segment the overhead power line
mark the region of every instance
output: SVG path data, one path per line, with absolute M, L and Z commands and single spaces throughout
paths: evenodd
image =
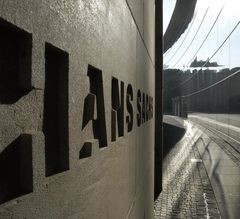
M 201 93 L 202 92 L 210 89 L 218 85 L 231 78 L 239 74 L 240 72 L 240 70 L 237 70 L 237 71 L 228 76 L 209 86 L 200 90 L 194 92 L 190 94 L 184 95 L 183 98 L 189 97 L 194 95 L 197 94 Z
M 167 64 L 174 58 L 176 54 L 179 50 L 185 41 L 190 31 L 197 16 L 198 10 L 195 14 L 193 19 L 190 25 L 190 27 L 189 27 L 187 32 L 183 40 L 177 49 L 174 53 L 168 60 L 166 63 Z
M 203 23 L 203 21 L 204 21 L 209 9 L 209 7 L 208 7 L 204 15 L 198 28 L 194 36 L 189 45 L 182 55 L 178 60 L 173 66 L 174 68 L 184 56 L 187 52 L 190 47 L 195 39 Z
M 213 24 L 205 38 L 202 43 L 193 56 L 187 64 L 186 66 L 188 66 L 194 59 L 199 51 L 202 47 L 206 41 L 210 34 L 217 22 L 222 12 L 224 7 L 222 7 L 217 16 Z
M 203 66 L 204 68 L 208 62 L 209 64 L 209 62 L 216 54 L 223 46 L 229 38 L 234 32 L 239 25 L 240 23 L 240 21 L 237 22 L 237 23 L 229 34 L 221 44 L 211 56 L 201 67 L 201 68 L 198 72 L 195 73 L 187 79 L 176 86 L 174 88 L 167 90 L 168 92 L 173 90 L 181 86 L 186 83 L 190 80 L 196 75 L 198 74 L 200 70 L 202 70 Z
M 205 62 L 205 63 L 201 68 L 205 67 L 205 66 L 208 62 L 209 61 L 211 60 L 222 47 L 226 42 L 235 30 L 237 28 L 240 23 L 240 21 L 238 21 L 238 22 L 230 33 L 218 48 L 212 55 L 209 59 L 209 60 Z

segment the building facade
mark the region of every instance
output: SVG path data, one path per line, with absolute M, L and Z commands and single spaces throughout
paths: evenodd
M 155 81 L 155 0 L 117 0 L 113 1 L 103 0 L 51 1 L 15 0 L 11 1 L 1 0 L 0 5 L 0 147 L 0 218 L 153 218 L 154 184 Z

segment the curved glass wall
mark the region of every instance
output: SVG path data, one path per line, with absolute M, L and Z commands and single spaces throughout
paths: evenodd
M 240 126 L 240 12 L 239 14 L 240 1 L 236 0 L 212 0 L 208 1 L 204 0 L 199 0 L 197 3 L 194 16 L 187 29 L 169 51 L 164 54 L 164 87 L 165 93 L 164 108 L 165 114 L 172 114 L 186 116 L 190 119 L 199 121 L 210 126 L 214 126 L 217 130 L 239 141 L 240 141 L 240 135 L 237 131 Z
M 205 140 L 198 148 L 213 188 L 218 205 L 223 218 L 237 218 L 240 214 L 239 206 L 240 196 L 240 173 L 239 169 L 240 157 L 240 15 L 239 11 L 240 5 L 240 0 L 198 0 L 193 18 L 188 27 L 176 43 L 164 55 L 164 110 L 165 114 L 172 114 L 177 116 L 186 117 L 191 121 L 195 122 L 193 125 L 199 124 L 203 131 Z

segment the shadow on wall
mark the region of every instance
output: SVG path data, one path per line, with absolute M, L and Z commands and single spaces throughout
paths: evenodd
M 16 102 L 23 96 L 32 90 L 31 84 L 31 63 L 32 41 L 32 35 L 0 19 L 0 104 L 12 104 Z
M 32 155 L 31 136 L 29 135 L 20 135 L 3 150 L 0 154 L 0 204 L 10 200 L 29 193 L 33 191 Z
M 156 159 L 155 164 L 155 182 L 154 199 L 156 200 L 158 197 L 161 191 L 161 184 L 160 182 L 162 178 L 161 173 L 162 164 L 161 160 L 165 160 L 164 159 L 172 148 L 176 145 L 177 142 L 181 140 L 185 133 L 185 129 L 174 126 L 169 124 L 163 123 L 163 150 L 161 154 L 163 154 L 163 156 L 162 158 L 158 157 L 154 158 Z
M 171 149 L 175 146 L 177 142 L 179 142 L 185 133 L 185 129 L 168 124 L 164 123 L 163 124 L 163 159 L 165 158 Z
M 45 80 L 44 103 L 43 130 L 45 137 L 46 174 L 47 177 L 51 176 L 64 171 L 69 170 L 69 157 L 68 153 L 69 149 L 68 116 L 68 75 L 69 57 L 68 53 L 46 42 L 45 47 Z

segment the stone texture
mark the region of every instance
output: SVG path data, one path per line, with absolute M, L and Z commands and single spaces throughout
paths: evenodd
M 142 12 L 137 14 L 131 12 L 125 0 L 107 1 L 83 0 L 73 1 L 55 0 L 51 1 L 15 0 L 11 1 L 3 0 L 0 4 L 0 19 L 30 34 L 32 42 L 31 69 L 31 90 L 12 104 L 0 104 L 0 153 L 6 149 L 11 142 L 21 134 L 31 135 L 32 149 L 33 181 L 33 191 L 23 196 L 11 200 L 0 205 L 0 218 L 122 218 L 152 218 L 153 212 L 154 118 L 137 127 L 137 93 L 138 89 L 154 98 L 155 94 L 154 82 L 155 74 L 153 53 L 154 43 L 154 27 L 149 27 L 153 25 L 154 15 L 154 5 L 152 0 L 146 7 L 148 14 L 152 13 L 146 24 L 145 37 L 136 25 L 135 21 L 140 19 L 142 31 L 144 26 Z M 56 174 L 46 177 L 45 152 L 45 137 L 43 132 L 44 114 L 45 68 L 45 49 L 46 43 L 50 44 L 68 55 L 68 103 L 68 128 L 69 142 L 68 147 L 69 167 Z M 82 129 L 84 99 L 90 91 L 88 72 L 89 64 L 102 72 L 107 140 L 107 147 L 99 148 L 93 134 L 92 122 Z M 115 142 L 111 142 L 111 85 L 112 77 L 124 82 L 124 136 L 117 138 Z M 126 89 L 129 82 L 133 88 L 133 128 L 132 132 L 127 132 L 126 118 L 128 114 L 126 106 Z M 93 142 L 94 152 L 91 157 L 79 160 L 79 153 L 85 141 Z M 130 5 L 133 11 L 143 11 L 143 0 Z M 56 152 L 56 156 L 61 160 L 61 152 Z M 58 94 L 66 95 L 58 89 Z M 0 33 L 2 27 L 0 21 Z M 57 164 L 61 166 L 61 162 Z

